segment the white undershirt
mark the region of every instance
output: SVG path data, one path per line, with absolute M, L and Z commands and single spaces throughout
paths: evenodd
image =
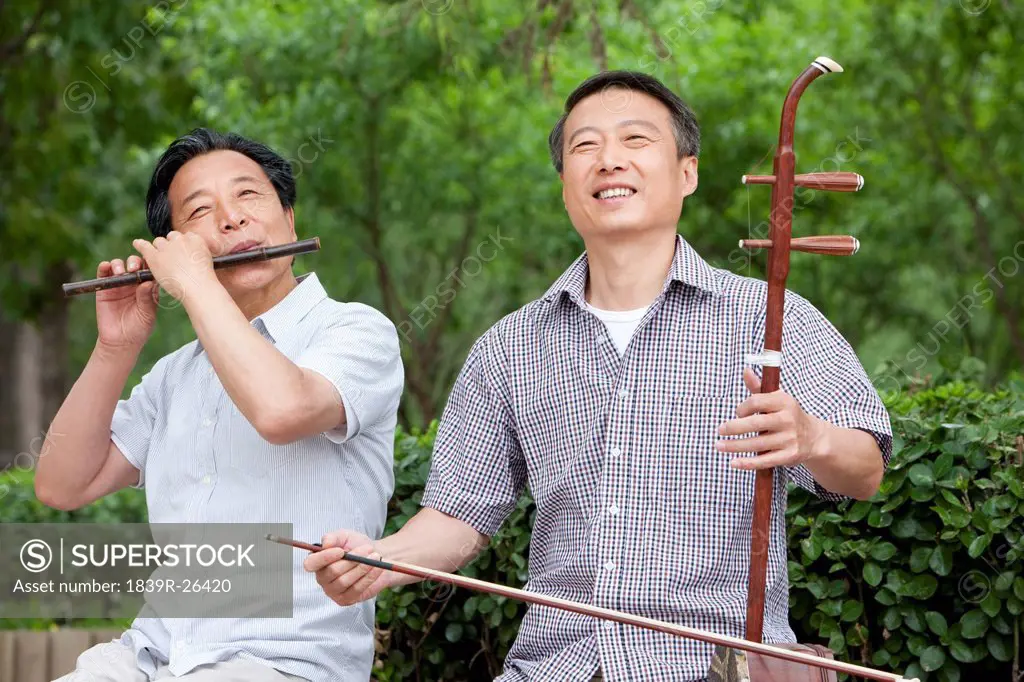
M 648 310 L 649 306 L 632 310 L 622 311 L 609 311 L 596 308 L 588 303 L 587 308 L 604 323 L 620 355 L 623 355 L 630 340 L 640 322 Z

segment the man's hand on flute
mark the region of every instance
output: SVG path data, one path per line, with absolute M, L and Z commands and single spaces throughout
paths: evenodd
M 96 295 L 97 343 L 102 349 L 116 353 L 126 349 L 136 351 L 144 345 L 154 329 L 159 298 L 159 288 L 155 282 L 146 282 L 140 285 L 98 291 Z M 114 276 L 146 268 L 146 262 L 138 256 L 132 255 L 125 261 L 118 259 L 101 262 L 97 269 L 97 278 Z
M 183 233 L 171 230 L 166 237 L 157 237 L 151 242 L 141 239 L 134 240 L 133 245 L 145 259 L 158 284 L 177 300 L 182 301 L 188 295 L 193 295 L 207 289 L 218 281 L 213 266 L 213 257 L 204 239 L 194 232 Z

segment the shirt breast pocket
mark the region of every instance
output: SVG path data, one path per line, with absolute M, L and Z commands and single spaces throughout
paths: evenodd
M 707 520 L 709 511 L 725 512 L 743 508 L 753 479 L 750 472 L 739 471 L 729 466 L 734 454 L 718 451 L 714 446 L 725 437 L 718 435 L 718 426 L 736 417 L 736 408 L 743 399 L 739 395 L 692 392 L 677 393 L 668 404 L 664 420 L 665 430 L 660 436 L 663 475 L 661 488 L 666 500 L 675 500 L 673 506 L 690 521 Z

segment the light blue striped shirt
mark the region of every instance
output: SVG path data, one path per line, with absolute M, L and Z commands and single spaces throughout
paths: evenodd
M 387 503 L 393 491 L 393 443 L 404 376 L 396 328 L 386 316 L 368 305 L 331 300 L 314 273 L 298 277 L 299 285 L 271 309 L 250 323 L 297 365 L 321 373 L 339 389 L 348 418 L 347 426 L 285 445 L 273 445 L 262 438 L 229 398 L 198 339 L 159 360 L 125 400 L 119 401 L 112 421 L 111 439 L 141 474 L 139 486 L 145 487 L 150 523 L 292 523 L 296 538 L 316 543 L 325 532 L 338 528 L 356 529 L 375 539 L 383 534 Z M 294 610 L 292 619 L 248 618 L 179 619 L 137 618 L 121 640 L 135 649 L 140 669 L 152 676 L 158 665 L 169 663 L 170 672 L 179 676 L 198 666 L 238 656 L 261 660 L 284 672 L 317 682 L 369 679 L 374 652 L 374 601 L 343 608 L 328 599 L 312 575 L 301 568 L 305 553 L 295 551 L 293 573 Z

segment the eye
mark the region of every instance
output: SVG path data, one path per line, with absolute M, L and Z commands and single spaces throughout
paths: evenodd
M 594 146 L 597 144 L 592 141 L 584 141 L 577 144 L 573 149 L 574 151 L 582 149 L 589 146 Z
M 633 134 L 626 137 L 627 141 L 637 139 L 645 141 L 649 139 L 645 136 L 638 134 Z
M 209 208 L 206 206 L 200 206 L 193 210 L 189 217 L 191 219 L 196 217 L 199 212 L 206 210 Z
M 247 194 L 256 194 L 255 190 L 249 189 L 243 189 L 239 194 L 239 196 L 243 196 Z

